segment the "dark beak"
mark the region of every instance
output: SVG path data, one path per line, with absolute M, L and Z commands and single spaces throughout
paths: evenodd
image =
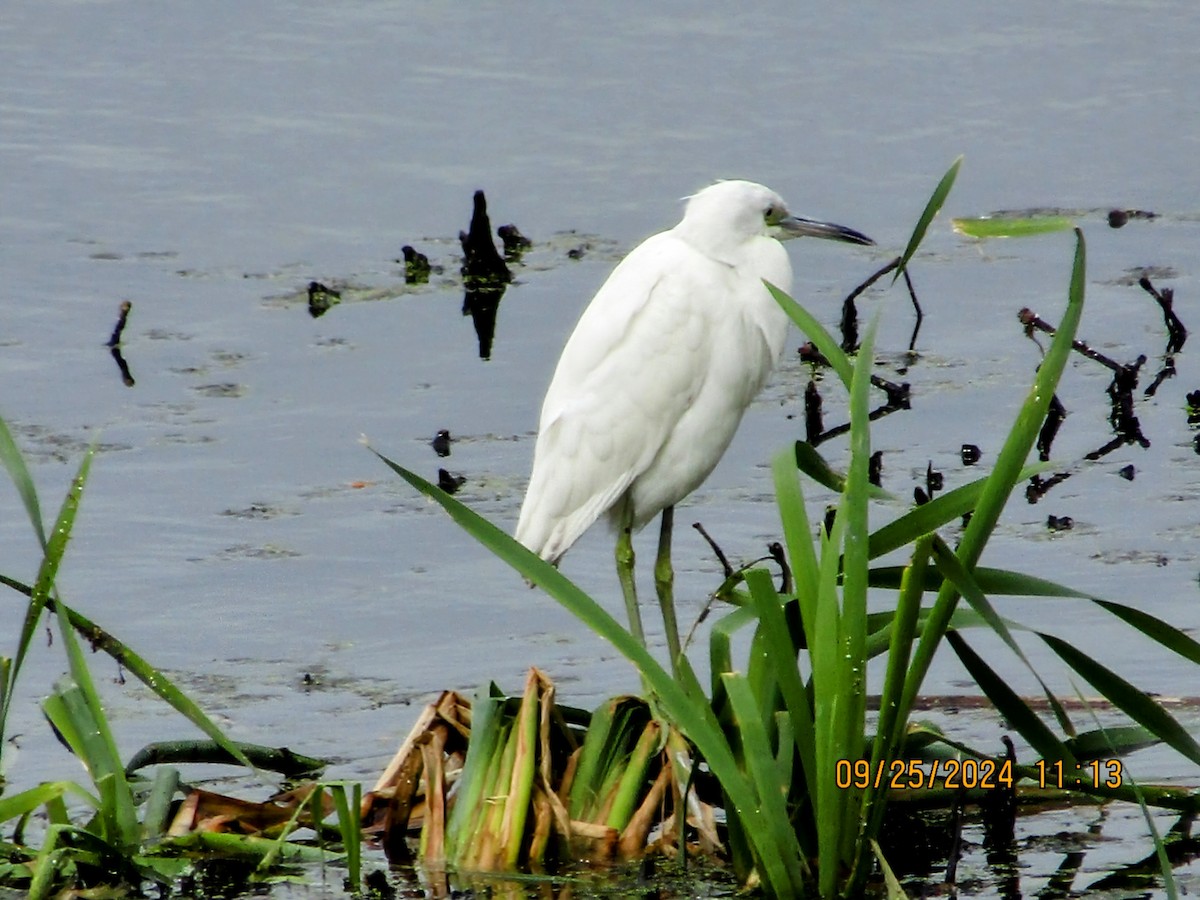
M 790 215 L 781 219 L 776 225 L 782 233 L 778 235 L 782 240 L 797 237 L 813 237 L 840 241 L 864 245 L 875 245 L 873 240 L 857 231 L 840 225 Z

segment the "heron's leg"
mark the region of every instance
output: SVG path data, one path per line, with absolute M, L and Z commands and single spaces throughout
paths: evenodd
M 619 528 L 615 554 L 617 571 L 627 610 L 631 633 L 644 648 L 646 644 L 637 597 L 634 574 L 635 556 L 632 543 L 632 524 L 625 522 Z
M 678 675 L 677 669 L 681 648 L 673 595 L 673 583 L 674 575 L 670 555 L 673 525 L 673 507 L 669 506 L 662 511 L 659 543 L 654 572 L 656 590 L 662 614 L 664 628 L 671 664 L 672 673 Z

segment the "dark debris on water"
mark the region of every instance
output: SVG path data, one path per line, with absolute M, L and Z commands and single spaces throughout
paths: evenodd
M 465 484 L 467 480 L 465 476 L 451 472 L 441 467 L 438 471 L 438 487 L 442 490 L 449 494 L 454 494 Z

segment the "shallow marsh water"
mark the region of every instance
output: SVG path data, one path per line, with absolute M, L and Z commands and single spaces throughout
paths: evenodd
M 797 298 L 836 326 L 840 297 L 899 250 L 936 179 L 959 152 L 967 157 L 948 215 L 1045 206 L 1076 211 L 1089 239 L 1088 305 L 1080 336 L 1123 362 L 1147 353 L 1145 387 L 1167 341 L 1158 310 L 1135 283 L 1138 267 L 1153 267 L 1185 323 L 1200 330 L 1196 260 L 1200 197 L 1195 175 L 1200 16 L 1178 3 L 1014 4 L 1004 10 L 927 2 L 877 10 L 772 8 L 742 14 L 631 3 L 574 7 L 234 4 L 193 6 L 16 0 L 1 13 L 0 258 L 6 289 L 0 347 L 0 407 L 31 459 L 47 512 L 54 511 L 88 441 L 101 447 L 60 583 L 64 597 L 177 678 L 237 736 L 337 759 L 330 775 L 371 781 L 432 691 L 493 680 L 514 689 L 528 664 L 543 667 L 580 706 L 637 684 L 626 664 L 390 476 L 357 439 L 434 478 L 440 466 L 467 477 L 460 497 L 508 528 L 516 520 L 541 395 L 575 317 L 623 251 L 678 218 L 679 198 L 717 177 L 749 177 L 777 188 L 800 212 L 854 226 L 879 241 L 875 252 L 818 243 L 792 245 Z M 1198 626 L 1199 467 L 1183 396 L 1200 385 L 1193 338 L 1155 398 L 1137 401 L 1149 448 L 1125 447 L 1093 464 L 1078 460 L 1109 439 L 1106 370 L 1077 359 L 1060 392 L 1070 412 L 1054 451 L 1075 474 L 1034 507 L 1016 498 L 986 559 L 1131 603 L 1189 629 Z M 931 460 L 953 488 L 975 475 L 958 460 L 964 442 L 992 461 L 1039 357 L 1015 320 L 1025 305 L 1054 322 L 1064 300 L 1072 247 L 1065 237 L 979 245 L 953 235 L 943 217 L 912 269 L 926 314 L 914 361 L 905 357 L 912 313 L 901 291 L 868 295 L 864 316 L 882 305 L 881 374 L 913 383 L 914 408 L 877 424 L 886 487 L 907 497 Z M 790 355 L 785 364 L 749 415 L 727 458 L 676 520 L 703 522 L 734 560 L 754 558 L 777 533 L 767 462 L 800 432 L 807 369 Z M 475 188 L 487 190 L 493 224 L 514 222 L 535 242 L 501 303 L 494 353 L 484 362 L 462 308 L 458 242 Z M 1004 607 L 1017 619 L 1066 634 L 1147 689 L 1171 695 L 1200 695 L 1189 666 L 1156 652 L 1087 606 L 1025 602 Z M 48 734 L 36 705 L 63 665 L 57 646 L 35 653 L 23 675 L 16 783 L 77 774 Z M 107 690 L 125 748 L 189 729 L 133 682 Z M 703 542 L 685 527 L 675 541 L 682 618 L 691 619 L 720 574 Z M 597 528 L 567 558 L 563 569 L 618 610 L 609 537 Z M 38 558 L 15 496 L 1 488 L 0 572 L 30 579 Z M 127 388 L 104 345 L 123 299 L 134 303 L 123 351 L 136 384 Z M 406 286 L 395 259 L 411 243 L 445 269 L 426 286 Z M 941 718 L 978 743 L 997 743 L 1002 723 L 976 712 Z M 343 290 L 343 302 L 319 320 L 308 317 L 303 290 L 312 278 Z M 956 663 L 941 659 L 926 688 L 933 694 L 972 692 Z M 1160 217 L 1109 230 L 1109 207 L 1150 209 Z M 1030 641 L 1028 649 L 1052 685 L 1070 691 L 1065 672 Z M 1154 778 L 1188 774 L 1165 754 L 1145 755 Z M 451 457 L 439 460 L 428 443 L 441 427 L 455 435 Z M 16 635 L 20 602 L 0 606 L 0 634 Z M 1022 687 L 1028 678 L 996 648 L 983 644 Z M 1049 533 L 1049 514 L 1073 518 L 1072 531 Z M 840 400 L 826 391 L 827 421 L 836 422 Z

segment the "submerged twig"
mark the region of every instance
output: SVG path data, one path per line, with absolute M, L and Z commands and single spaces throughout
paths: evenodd
M 734 575 L 734 570 L 723 551 L 715 541 L 708 533 L 704 527 L 700 522 L 695 522 L 692 527 L 699 532 L 699 533 L 710 546 L 723 568 L 726 580 Z
M 882 473 L 883 451 L 877 450 L 870 457 L 868 463 L 868 482 L 876 487 L 881 487 L 882 477 Z
M 1031 309 L 1023 308 L 1018 314 L 1019 321 L 1025 328 L 1027 336 L 1032 337 L 1032 331 L 1037 330 L 1052 336 L 1056 333 L 1057 329 L 1038 316 Z M 1115 372 L 1119 372 L 1125 368 L 1123 365 L 1091 348 L 1084 342 L 1076 339 L 1072 341 L 1072 347 L 1084 356 L 1102 364 Z
M 927 465 L 927 469 L 925 475 L 925 486 L 929 498 L 932 499 L 936 493 L 942 490 L 944 486 L 944 477 L 943 473 L 932 468 L 932 461 L 930 460 Z
M 842 335 L 841 347 L 845 352 L 850 353 L 857 349 L 858 343 L 857 308 L 855 300 L 883 276 L 899 268 L 902 261 L 900 257 L 896 257 L 874 273 L 848 294 L 843 303 L 840 327 Z M 923 319 L 923 312 L 906 265 L 900 273 L 904 279 L 916 316 L 916 320 L 910 339 L 908 350 L 913 351 Z
M 887 400 L 868 414 L 869 421 L 874 421 L 898 411 L 910 409 L 910 385 L 906 382 L 897 384 L 886 380 L 872 374 L 870 383 L 886 392 Z M 808 414 L 811 409 L 820 410 L 820 397 L 816 394 L 815 384 L 810 383 L 810 389 L 814 395 L 811 399 L 807 390 L 805 399 L 806 417 L 806 439 L 814 447 L 832 438 L 848 432 L 850 427 L 848 422 L 820 431 L 823 422 L 818 415 L 810 418 Z
M 310 281 L 307 289 L 308 309 L 310 316 L 315 319 L 322 316 L 341 301 L 341 292 L 316 281 Z
M 952 827 L 952 841 L 945 872 L 944 883 L 952 887 L 956 885 L 957 879 L 957 868 L 962 850 L 962 835 L 964 812 L 966 797 L 965 789 L 960 789 L 956 797 L 953 809 Z
M 194 763 L 240 765 L 239 761 L 224 747 L 211 740 L 178 740 L 156 742 L 143 746 L 129 761 L 124 770 L 127 776 L 147 766 L 167 764 Z M 272 747 L 236 741 L 236 745 L 257 768 L 278 773 L 291 778 L 315 774 L 326 767 L 328 760 L 301 755 L 285 747 Z
M 1177 374 L 1174 361 L 1174 356 L 1170 355 L 1165 357 L 1163 366 L 1156 375 L 1155 378 L 1142 394 L 1146 397 L 1154 397 L 1160 385 L 1167 379 L 1173 377 Z
M 1051 399 L 1043 425 L 1040 431 L 1036 444 L 1039 461 L 1049 461 L 1050 453 L 1053 442 L 1067 414 L 1066 408 L 1055 393 Z
M 1043 478 L 1039 475 L 1034 475 L 1026 489 L 1026 499 L 1029 504 L 1034 505 L 1047 494 L 1053 488 L 1071 477 L 1072 473 L 1068 472 L 1059 472 L 1049 478 Z
M 1169 337 L 1166 351 L 1167 355 L 1179 352 L 1183 347 L 1187 337 L 1187 330 L 1174 311 L 1173 306 L 1173 289 L 1165 288 L 1160 291 L 1156 289 L 1148 277 L 1144 276 L 1139 279 L 1138 284 L 1155 299 L 1162 310 Z
M 126 326 L 129 314 L 133 304 L 127 300 L 121 303 L 119 309 L 119 317 L 108 341 L 106 346 L 110 348 L 115 348 L 120 344 L 123 332 Z
M 815 381 L 811 379 L 806 388 L 804 396 L 804 405 L 806 438 L 811 444 L 819 439 L 823 429 L 823 421 L 822 410 L 823 402 Z
M 887 396 L 887 405 L 900 409 L 910 409 L 911 385 L 907 382 L 892 382 L 877 375 L 870 375 L 870 381 L 872 385 L 884 391 Z
M 910 340 L 909 351 L 914 349 L 917 336 L 923 321 L 923 311 L 919 303 L 916 292 L 909 273 L 907 265 L 903 270 L 903 277 L 916 315 L 916 319 L 913 331 Z
M 110 354 L 117 365 L 120 373 L 123 384 L 127 387 L 134 387 L 136 382 L 124 357 L 119 346 L 109 346 Z
M 792 573 L 787 561 L 782 545 L 775 541 L 768 545 L 768 555 L 753 560 L 735 570 L 722 550 L 700 522 L 694 522 L 693 526 L 707 542 L 721 564 L 724 571 L 724 580 L 718 588 L 709 594 L 705 604 L 689 629 L 681 644 L 684 649 L 689 647 L 699 627 L 707 618 L 716 602 L 727 597 L 728 593 L 741 581 L 745 572 L 760 563 L 772 560 L 781 567 L 781 583 L 780 592 L 786 595 L 791 593 L 793 589 Z
M 121 352 L 120 346 L 123 332 L 127 324 L 129 314 L 132 308 L 132 303 L 127 300 L 121 303 L 119 309 L 119 317 L 109 339 L 106 343 L 111 355 L 118 367 L 124 386 L 133 387 L 136 383 Z
M 844 303 L 851 303 L 869 288 L 877 281 L 885 275 L 895 270 L 899 265 L 901 261 L 900 257 L 896 257 L 866 279 L 847 296 Z
M 768 546 L 769 555 L 779 566 L 781 570 L 781 577 L 780 594 L 789 595 L 793 592 L 793 581 L 792 574 L 783 546 L 780 542 L 771 542 Z
M 830 366 L 829 360 L 821 353 L 811 341 L 801 345 L 798 349 L 798 354 L 803 362 L 826 368 Z

